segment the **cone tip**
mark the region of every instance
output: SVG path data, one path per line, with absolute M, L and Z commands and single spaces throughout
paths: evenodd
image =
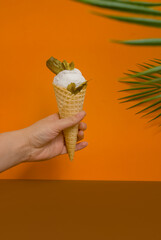
M 73 161 L 74 157 L 74 153 L 70 154 L 72 153 L 68 153 L 68 154 L 70 161 Z

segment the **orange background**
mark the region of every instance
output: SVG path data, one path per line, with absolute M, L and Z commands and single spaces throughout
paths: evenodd
M 52 55 L 61 60 L 74 61 L 76 65 L 82 72 L 86 79 L 90 80 L 84 106 L 87 113 L 86 120 L 88 127 L 85 138 L 90 143 L 86 149 L 76 153 L 74 161 L 70 162 L 67 156 L 61 156 L 45 162 L 37 163 L 26 163 L 13 168 L 1 174 L 0 178 L 49 179 L 129 180 L 161 180 L 161 135 L 157 126 L 151 127 L 146 124 L 147 119 L 139 119 L 139 116 L 135 116 L 136 109 L 128 111 L 124 110 L 131 104 L 119 104 L 117 99 L 123 95 L 117 92 L 125 86 L 116 81 L 127 69 L 134 68 L 135 64 L 143 62 L 154 57 L 160 58 L 160 47 L 132 47 L 111 43 L 109 39 L 130 39 L 159 37 L 159 29 L 121 23 L 99 17 L 91 14 L 88 10 L 97 10 L 97 8 L 66 0 L 57 1 L 53 0 L 6 0 L 0 1 L 0 27 L 1 31 L 0 46 L 1 57 L 0 62 L 1 85 L 0 114 L 0 132 L 9 131 L 23 128 L 57 111 L 56 103 L 52 85 L 53 75 L 45 66 L 46 60 Z M 103 12 L 113 13 L 117 12 L 104 10 Z

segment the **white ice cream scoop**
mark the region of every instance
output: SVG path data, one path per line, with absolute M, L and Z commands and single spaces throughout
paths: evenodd
M 76 87 L 76 88 L 80 86 L 82 83 L 86 82 L 86 81 L 82 74 L 78 69 L 74 68 L 73 70 L 64 70 L 60 72 L 54 77 L 53 84 L 54 84 L 61 87 L 66 88 L 67 88 L 68 85 L 72 83 L 75 83 Z

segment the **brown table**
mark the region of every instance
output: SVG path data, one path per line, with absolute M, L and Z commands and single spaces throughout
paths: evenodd
M 11 240 L 15 239 L 20 240 L 42 240 L 64 240 L 68 239 L 73 240 L 91 240 L 145 240 L 161 240 L 161 182 L 119 182 L 97 181 L 42 181 L 36 180 L 32 181 L 26 180 L 0 180 L 0 240 Z

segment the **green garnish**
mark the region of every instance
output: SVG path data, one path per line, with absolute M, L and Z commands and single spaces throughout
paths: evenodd
M 81 84 L 81 85 L 76 88 L 76 87 L 75 83 L 71 83 L 67 86 L 67 90 L 71 92 L 71 93 L 75 95 L 80 92 L 84 87 L 85 89 L 87 85 L 87 81 Z
M 74 69 L 75 65 L 74 67 L 74 62 L 73 61 L 69 64 L 70 70 Z
M 64 70 L 73 70 L 74 68 L 74 62 L 69 63 L 65 60 L 62 62 L 61 62 L 53 57 L 50 57 L 46 62 L 47 67 L 54 73 L 57 75 L 60 72 Z
M 66 70 L 70 70 L 69 64 L 65 59 L 62 63 L 64 67 Z

